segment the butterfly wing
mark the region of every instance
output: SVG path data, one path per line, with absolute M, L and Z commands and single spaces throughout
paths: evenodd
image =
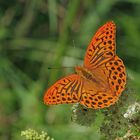
M 126 70 L 122 60 L 116 55 L 112 60 L 107 62 L 105 65 L 104 71 L 105 71 L 108 81 L 110 87 L 113 92 L 114 90 L 115 95 L 120 96 L 120 95 L 125 88 L 126 82 Z
M 100 75 L 101 75 L 106 83 L 109 83 L 109 85 L 113 92 L 118 95 L 124 90 L 126 82 L 126 72 L 125 67 L 122 60 L 117 56 L 115 51 L 116 51 L 115 41 L 116 27 L 113 21 L 109 21 L 111 22 L 108 22 L 100 28 L 99 29 L 91 41 L 88 47 L 85 57 L 84 66 L 88 69 L 92 71 L 94 73 L 97 71 L 101 70 L 103 71 L 97 74 Z M 103 76 L 104 74 L 104 78 Z
M 84 67 L 85 67 L 91 70 L 103 64 L 111 59 L 115 56 L 115 49 L 116 51 L 115 45 L 115 41 L 116 27 L 113 21 L 109 21 L 111 22 L 108 22 L 98 29 L 98 30 L 92 39 L 87 49 L 85 56 L 84 63 Z
M 44 98 L 44 103 L 47 104 L 56 104 L 71 103 L 75 103 L 79 101 L 81 94 L 82 86 L 82 82 L 80 76 L 76 74 L 72 74 L 72 75 L 65 77 L 59 80 L 46 91 Z
M 52 86 L 46 91 L 44 98 L 44 103 L 47 104 L 55 104 L 72 103 L 76 103 L 78 102 L 83 105 L 89 108 L 93 108 L 95 109 L 107 107 L 115 103 L 118 99 L 122 91 L 124 90 L 126 82 L 126 74 L 124 65 L 121 59 L 116 55 L 115 50 L 116 50 L 115 45 L 115 36 L 116 28 L 115 24 L 111 21 L 109 22 L 108 22 L 99 29 L 91 41 L 89 45 L 85 56 L 84 63 L 84 67 L 85 71 L 89 71 L 93 74 L 91 79 L 93 79 L 93 81 L 86 79 L 81 75 L 74 74 L 59 80 Z
M 96 109 L 108 107 L 111 105 L 113 105 L 119 98 L 119 97 L 124 89 L 125 89 L 126 81 L 126 73 L 124 65 L 122 60 L 117 56 L 115 56 L 112 60 L 104 64 L 95 70 L 94 71 L 96 74 L 96 81 L 92 81 L 92 83 L 91 85 L 87 79 L 86 81 L 85 79 L 80 102 L 80 103 L 85 106 L 89 108 L 93 108 Z M 98 83 L 95 82 L 98 81 Z
M 88 108 L 99 109 L 103 108 L 108 107 L 111 105 L 112 105 L 118 100 L 118 96 L 115 96 L 111 94 L 108 92 L 99 91 L 95 93 L 94 91 L 88 91 L 86 90 L 82 95 L 80 102 L 80 104 L 81 104 L 87 107 Z
M 80 103 L 88 107 L 89 108 L 93 108 L 95 109 L 107 107 L 115 103 L 118 99 L 120 95 L 125 88 L 126 80 L 126 74 L 125 67 L 122 60 L 116 55 L 115 38 L 116 28 L 115 24 L 112 21 L 108 22 L 104 25 L 98 30 L 93 38 L 90 43 L 87 50 L 84 61 L 84 67 L 88 70 L 93 73 L 93 79 L 97 79 L 94 81 L 90 87 L 86 88 L 88 86 L 84 85 L 85 91 L 82 95 L 81 98 Z M 95 85 L 97 80 L 99 86 Z M 86 90 L 89 89 L 91 90 Z

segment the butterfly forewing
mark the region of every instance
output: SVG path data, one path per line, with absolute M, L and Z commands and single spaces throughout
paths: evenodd
M 79 101 L 81 94 L 82 86 L 82 82 L 80 76 L 76 74 L 75 74 L 68 76 L 59 80 L 46 91 L 44 98 L 44 103 L 47 104 L 56 104 L 71 103 L 75 103 Z
M 113 57 L 114 57 L 116 48 L 115 47 L 115 41 L 116 27 L 113 21 L 109 21 L 111 22 L 108 22 L 104 25 L 98 29 L 98 30 L 92 39 L 87 49 L 84 61 L 84 66 L 87 68 L 92 69 L 97 67 L 108 61 Z

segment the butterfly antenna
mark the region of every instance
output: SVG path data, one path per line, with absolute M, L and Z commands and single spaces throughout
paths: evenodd
M 55 70 L 59 69 L 63 69 L 70 68 L 75 68 L 72 66 L 70 67 L 48 67 L 48 69 L 57 69 Z

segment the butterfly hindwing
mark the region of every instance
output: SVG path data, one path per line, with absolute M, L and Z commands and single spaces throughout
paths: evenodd
M 100 109 L 102 108 L 109 107 L 109 106 L 114 104 L 118 99 L 118 97 L 106 92 L 102 92 L 100 91 L 95 93 L 89 92 L 91 91 L 86 91 L 84 94 L 83 93 L 80 101 L 80 105 L 81 104 L 87 107 L 87 108 Z
M 120 96 L 121 92 L 125 89 L 126 81 L 126 72 L 125 67 L 122 60 L 117 56 L 115 56 L 114 59 L 113 59 L 105 64 L 106 66 L 106 70 L 109 74 L 108 76 L 108 80 L 110 87 L 114 93 L 118 96 Z

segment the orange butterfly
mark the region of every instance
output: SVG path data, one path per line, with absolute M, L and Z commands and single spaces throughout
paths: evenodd
M 68 103 L 66 104 L 75 103 L 79 103 L 87 107 L 88 108 L 98 109 L 108 107 L 116 102 L 124 89 L 125 89 L 126 79 L 126 74 L 125 67 L 122 60 L 116 55 L 116 46 L 115 41 L 116 27 L 114 22 L 110 21 L 105 24 L 101 27 L 98 30 L 92 39 L 87 49 L 87 50 L 84 61 L 84 65 L 82 66 L 77 66 L 75 67 L 76 73 L 69 76 L 63 78 L 59 80 L 46 91 L 44 98 L 44 103 L 47 104 L 59 104 Z

